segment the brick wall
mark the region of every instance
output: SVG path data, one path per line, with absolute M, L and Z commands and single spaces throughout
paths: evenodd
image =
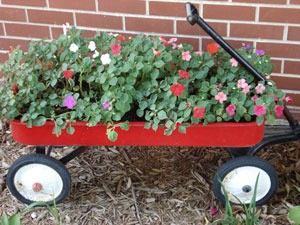
M 24 49 L 30 40 L 39 39 L 43 37 L 52 38 L 58 37 L 62 32 L 61 25 L 67 22 L 79 28 L 86 30 L 86 35 L 93 35 L 95 30 L 105 31 L 130 35 L 143 32 L 173 37 L 178 37 L 179 41 L 191 43 L 196 49 L 205 49 L 206 44 L 212 41 L 199 27 L 193 27 L 186 22 L 184 5 L 185 1 L 177 0 L 83 0 L 0 0 L 0 63 L 7 59 L 7 50 L 12 46 L 21 45 Z M 294 100 L 289 107 L 295 113 L 300 113 L 300 0 L 220 0 L 200 1 L 192 1 L 199 10 L 201 16 L 234 47 L 238 47 L 244 42 L 251 44 L 271 55 L 276 66 L 273 76 L 279 87 L 285 90 Z

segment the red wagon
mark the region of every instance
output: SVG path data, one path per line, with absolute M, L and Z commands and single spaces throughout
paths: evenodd
M 175 131 L 171 137 L 163 135 L 162 128 L 156 131 L 144 129 L 142 122 L 131 122 L 129 131 L 120 131 L 118 140 L 112 143 L 106 138 L 104 126 L 87 127 L 85 123 L 78 122 L 72 126 L 76 126 L 76 131 L 72 136 L 65 133 L 58 137 L 52 134 L 54 124 L 48 121 L 45 126 L 28 128 L 25 124 L 15 120 L 10 123 L 13 136 L 16 141 L 23 144 L 36 146 L 36 154 L 25 155 L 14 162 L 7 174 L 7 185 L 13 195 L 23 203 L 29 204 L 35 201 L 44 201 L 50 204 L 54 201 L 60 202 L 70 193 L 71 178 L 65 164 L 86 150 L 84 146 L 107 146 L 111 145 L 118 146 L 200 146 L 225 147 L 229 152 L 232 158 L 218 169 L 213 181 L 213 189 L 216 196 L 221 202 L 225 202 L 224 194 L 221 183 L 226 191 L 230 201 L 239 205 L 237 198 L 244 203 L 250 203 L 253 195 L 258 175 L 256 195 L 256 204 L 262 204 L 269 200 L 276 192 L 278 184 L 277 173 L 271 164 L 255 156 L 259 151 L 268 145 L 293 141 L 300 139 L 300 127 L 298 121 L 294 119 L 285 106 L 284 114 L 290 126 L 281 126 L 271 130 L 263 125 L 259 126 L 254 122 L 244 123 L 217 123 L 206 125 L 192 125 L 185 135 Z M 263 80 L 266 79 L 242 57 L 200 17 L 195 7 L 191 3 L 186 3 L 187 21 L 192 25 L 197 24 L 203 29 L 233 57 L 249 72 L 258 79 Z M 49 156 L 52 148 L 47 146 L 67 146 L 80 146 L 69 154 L 58 160 Z

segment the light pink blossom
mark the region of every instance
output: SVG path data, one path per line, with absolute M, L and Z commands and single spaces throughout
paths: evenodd
M 257 94 L 263 94 L 263 93 L 265 90 L 265 86 L 262 84 L 258 84 L 255 88 Z
M 286 102 L 289 103 L 293 101 L 292 97 L 288 96 L 286 96 L 285 99 Z
M 259 99 L 257 95 L 255 95 L 250 99 L 254 102 L 255 102 Z
M 238 61 L 236 59 L 232 58 L 230 60 L 232 68 L 233 67 L 237 67 L 238 65 Z
M 242 91 L 242 92 L 246 94 L 250 91 L 251 86 L 247 84 L 246 83 Z
M 249 84 L 247 84 L 245 79 L 239 79 L 237 83 L 237 87 L 239 88 L 243 88 L 248 85 Z
M 222 92 L 218 92 L 218 93 L 215 97 L 215 99 L 219 101 L 220 104 L 221 102 L 221 104 L 225 101 L 227 100 L 227 95 L 226 94 Z
M 190 61 L 191 57 L 192 57 L 190 53 L 190 51 L 186 51 L 182 53 L 182 60 L 186 61 Z

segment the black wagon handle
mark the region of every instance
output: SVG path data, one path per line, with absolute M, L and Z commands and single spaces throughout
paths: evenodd
M 259 73 L 251 64 L 247 61 L 236 51 L 210 26 L 200 17 L 198 11 L 195 6 L 188 2 L 186 5 L 187 17 L 187 21 L 192 25 L 196 24 L 196 23 L 208 34 L 224 49 L 234 58 L 243 66 L 246 70 L 257 78 L 263 81 L 266 81 L 266 78 Z
M 268 80 L 263 76 L 247 61 L 236 51 L 211 27 L 200 17 L 197 8 L 192 4 L 188 2 L 186 3 L 187 21 L 192 25 L 197 24 L 209 35 L 225 50 L 235 59 L 251 74 L 257 78 L 263 81 L 264 81 Z M 284 115 L 288 121 L 292 129 L 299 129 L 299 125 L 298 121 L 294 119 L 294 118 L 286 106 L 285 104 L 284 107 L 284 112 L 283 110 Z

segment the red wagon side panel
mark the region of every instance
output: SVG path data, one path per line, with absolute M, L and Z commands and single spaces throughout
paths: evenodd
M 176 129 L 170 137 L 163 134 L 164 129 L 160 128 L 156 131 L 149 129 L 144 129 L 144 122 L 130 122 L 130 127 L 128 131 L 117 129 L 118 135 L 117 141 L 113 142 L 107 139 L 106 132 L 106 127 L 102 125 L 98 125 L 93 127 L 89 127 L 83 122 L 77 122 L 72 125 L 75 129 L 75 133 L 72 135 L 67 134 L 64 130 L 59 137 L 52 133 L 54 122 L 47 122 L 44 126 L 28 128 L 25 123 L 22 123 L 18 121 L 11 121 L 11 128 L 14 139 L 21 144 L 30 145 L 63 145 L 86 146 L 191 146 L 238 147 L 243 147 L 255 145 L 261 141 L 264 135 L 264 126 L 258 126 L 255 122 L 245 123 L 215 123 L 207 125 L 192 125 L 188 128 L 186 134 L 179 133 Z

